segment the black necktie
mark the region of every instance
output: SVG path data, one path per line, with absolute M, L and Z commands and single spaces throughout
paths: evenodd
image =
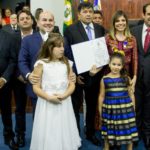
M 13 31 L 16 31 L 16 27 L 14 26 L 12 26 Z

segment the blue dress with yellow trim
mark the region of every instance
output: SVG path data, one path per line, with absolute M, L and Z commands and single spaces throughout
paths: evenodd
M 102 134 L 102 138 L 108 140 L 109 144 L 112 145 L 116 145 L 129 144 L 134 141 L 136 141 L 138 140 L 138 136 L 135 118 L 135 114 L 133 104 L 131 98 L 129 97 L 127 85 L 125 81 L 125 79 L 118 77 L 120 78 L 116 78 L 104 77 L 103 79 L 105 87 L 105 98 L 103 102 L 102 111 L 102 126 L 101 130 Z

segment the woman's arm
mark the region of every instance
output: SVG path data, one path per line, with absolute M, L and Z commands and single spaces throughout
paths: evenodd
M 138 58 L 137 49 L 137 45 L 135 37 L 133 35 L 133 44 L 132 59 L 132 67 L 133 77 L 131 81 L 132 90 L 134 93 L 135 89 L 135 86 L 137 78 L 137 74 L 138 64 Z
M 132 60 L 133 64 L 132 65 L 133 71 L 133 75 L 136 76 L 137 76 L 138 62 L 138 56 L 137 47 L 137 43 L 135 38 L 133 35 L 133 47 Z
M 55 103 L 61 103 L 57 96 L 57 94 L 55 94 L 51 96 L 47 94 L 47 93 L 42 90 L 41 85 L 41 80 L 40 81 L 33 85 L 33 90 L 36 95 L 48 101 Z M 38 64 L 34 69 L 32 73 L 40 77 L 40 79 L 42 78 L 43 70 L 43 65 L 42 64 Z

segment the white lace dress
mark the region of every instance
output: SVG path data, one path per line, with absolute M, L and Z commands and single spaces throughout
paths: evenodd
M 70 95 L 67 99 L 63 100 L 61 104 L 54 104 L 43 99 L 39 97 L 37 102 L 34 121 L 33 126 L 32 137 L 31 141 L 30 150 L 77 150 L 81 145 L 81 139 L 80 139 L 75 118 Z M 43 63 L 43 70 L 42 81 L 41 85 L 43 90 L 50 95 L 56 93 L 64 93 L 67 88 L 68 84 L 67 69 L 66 65 L 60 62 L 54 62 L 46 63 L 40 60 L 38 61 L 37 61 L 35 65 L 39 63 Z

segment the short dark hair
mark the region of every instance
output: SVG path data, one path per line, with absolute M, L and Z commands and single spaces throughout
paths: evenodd
M 33 19 L 33 17 L 30 11 L 24 10 L 20 10 L 17 14 L 17 22 L 19 20 L 19 16 L 23 13 L 24 13 L 31 17 L 32 21 Z
M 101 16 L 102 18 L 103 16 L 103 15 L 102 11 L 98 10 L 94 10 L 94 14 L 100 14 Z
M 146 3 L 148 4 L 143 5 L 143 12 L 144 16 L 146 12 L 146 9 L 149 5 L 150 7 L 150 3 Z
M 38 20 L 39 20 L 40 13 L 44 11 L 43 10 L 42 8 L 37 8 L 35 12 L 35 19 Z
M 78 12 L 79 12 L 83 9 L 86 8 L 90 9 L 88 8 L 92 8 L 94 11 L 92 3 L 88 2 L 83 2 L 79 4 L 78 8 Z

